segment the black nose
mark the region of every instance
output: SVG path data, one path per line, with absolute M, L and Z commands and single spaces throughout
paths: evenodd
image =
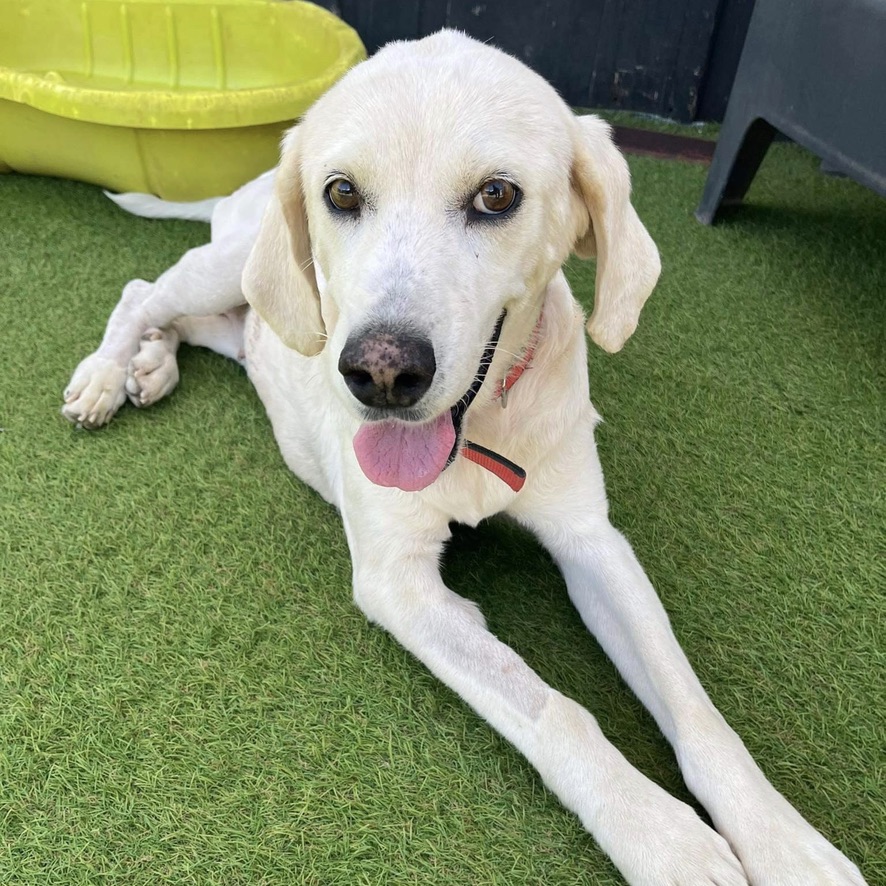
M 366 406 L 384 409 L 413 407 L 431 386 L 436 368 L 433 348 L 430 341 L 418 334 L 378 330 L 372 330 L 350 336 L 341 353 L 338 366 L 348 388 L 357 400 Z

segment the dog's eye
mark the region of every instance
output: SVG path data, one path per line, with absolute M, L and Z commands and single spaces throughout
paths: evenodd
M 326 187 L 326 197 L 334 209 L 344 212 L 352 212 L 360 208 L 360 197 L 356 187 L 352 182 L 344 178 L 337 178 Z
M 475 210 L 486 215 L 500 215 L 514 206 L 520 192 L 516 186 L 505 179 L 495 178 L 484 183 L 473 200 L 472 205 Z

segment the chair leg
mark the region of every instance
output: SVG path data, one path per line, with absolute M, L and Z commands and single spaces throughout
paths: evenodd
M 774 137 L 776 130 L 771 124 L 761 118 L 744 119 L 739 122 L 727 115 L 717 145 L 700 204 L 694 215 L 703 224 L 712 225 L 721 206 L 741 203 Z

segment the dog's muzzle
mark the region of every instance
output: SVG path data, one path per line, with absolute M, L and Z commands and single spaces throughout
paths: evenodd
M 418 492 L 433 483 L 460 453 L 496 475 L 517 492 L 523 485 L 526 472 L 507 459 L 483 447 L 463 439 L 462 428 L 465 416 L 481 389 L 493 360 L 506 315 L 503 311 L 483 352 L 476 374 L 468 390 L 451 409 L 428 422 L 386 420 L 365 422 L 354 437 L 354 450 L 359 464 L 367 478 L 377 485 Z M 340 356 L 339 369 L 352 395 L 365 406 L 406 416 L 431 386 L 436 368 L 432 345 L 429 341 L 413 334 L 377 330 L 350 338 Z

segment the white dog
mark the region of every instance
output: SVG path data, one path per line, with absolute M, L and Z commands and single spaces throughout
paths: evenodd
M 352 556 L 354 601 L 370 619 L 384 627 L 524 754 L 548 786 L 581 821 L 632 884 L 863 884 L 859 871 L 774 790 L 707 696 L 673 636 L 665 611 L 626 540 L 611 525 L 593 434 L 598 417 L 589 401 L 583 321 L 560 268 L 570 251 L 597 258 L 595 306 L 587 327 L 593 341 L 616 352 L 631 334 L 660 270 L 658 251 L 631 206 L 628 169 L 599 118 L 575 117 L 547 83 L 515 59 L 453 31 L 415 42 L 392 44 L 343 77 L 285 137 L 280 167 L 219 202 L 212 213 L 212 243 L 189 252 L 154 283 L 129 282 L 98 350 L 79 365 L 65 394 L 64 416 L 89 429 L 105 424 L 127 397 L 146 407 L 172 390 L 178 379 L 175 354 L 180 340 L 209 347 L 243 362 L 266 407 L 289 467 L 341 511 Z M 437 565 L 453 520 L 473 525 L 496 513 L 506 513 L 537 536 L 559 564 L 576 608 L 672 744 L 688 786 L 709 813 L 716 830 L 630 765 L 605 738 L 591 714 L 546 684 L 510 649 L 490 634 L 478 609 L 444 585 Z M 177 214 L 178 207 L 134 199 L 148 215 Z

